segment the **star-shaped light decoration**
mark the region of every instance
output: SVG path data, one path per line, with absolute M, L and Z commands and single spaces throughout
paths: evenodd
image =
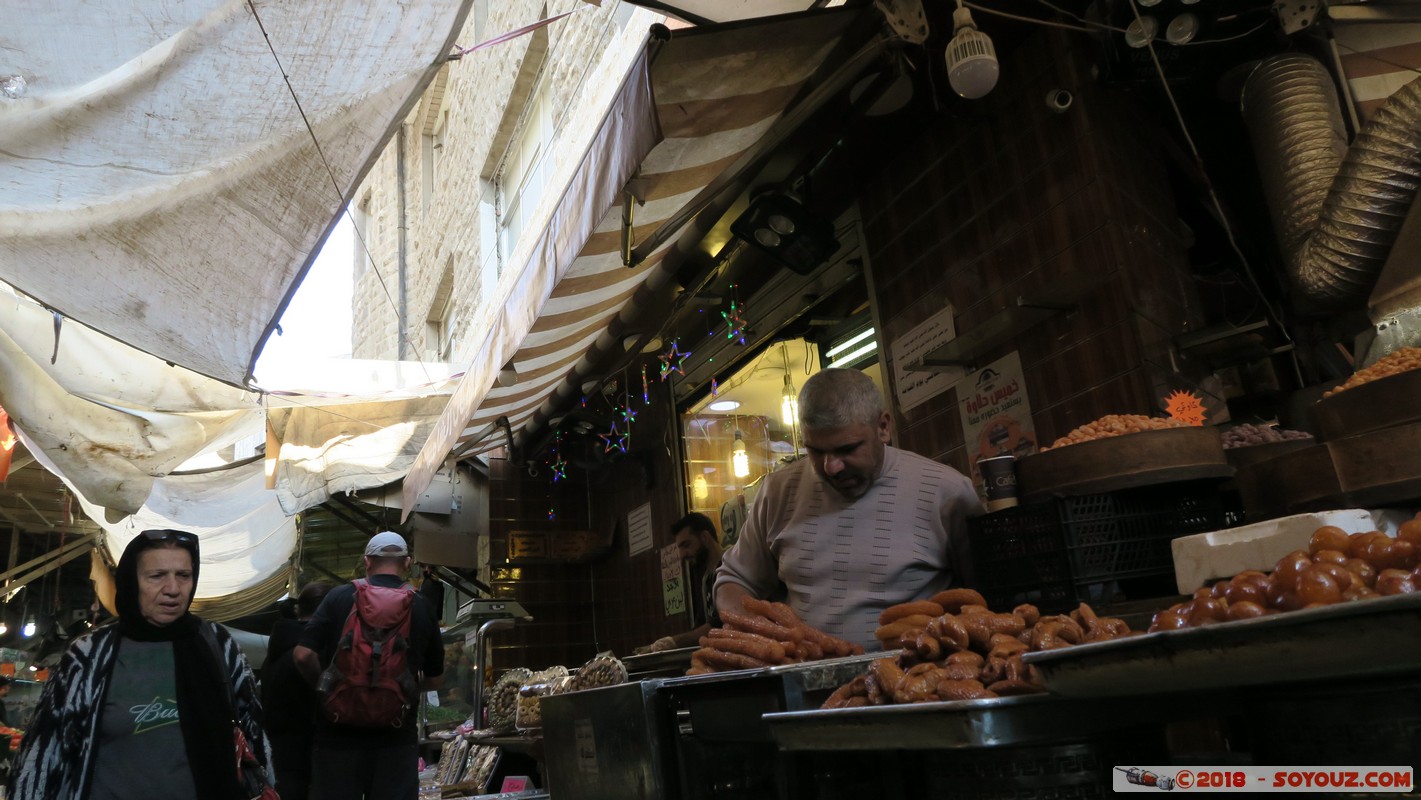
M 547 514 L 547 519 L 550 521 L 556 521 L 556 509 L 549 507 Z
M 642 398 L 644 405 L 649 404 L 649 383 L 646 364 L 642 364 L 641 368 L 642 388 Z
M 604 439 L 604 453 L 610 453 L 614 448 L 624 453 L 627 451 L 626 442 L 628 434 L 619 431 L 618 424 L 614 421 L 609 432 L 604 434 L 599 434 L 599 438 Z
M 633 409 L 628 397 L 628 402 L 621 410 L 621 415 L 629 430 L 630 430 L 630 425 L 635 419 L 638 412 Z
M 684 377 L 683 363 L 692 353 L 688 351 L 683 353 L 679 351 L 679 343 L 674 340 L 669 350 L 658 357 L 662 364 L 660 370 L 661 380 L 665 381 L 671 372 L 679 373 Z
M 732 300 L 729 312 L 722 311 L 721 315 L 727 325 L 727 339 L 736 340 L 739 345 L 743 346 L 747 343 L 745 335 L 748 323 L 743 314 L 743 310 L 738 305 L 736 301 Z
M 718 381 L 713 378 L 712 380 L 710 389 L 712 398 L 718 397 Z
M 553 483 L 566 478 L 566 470 L 567 464 L 566 460 L 562 458 L 560 454 L 555 454 L 555 460 L 549 464 L 552 474 Z

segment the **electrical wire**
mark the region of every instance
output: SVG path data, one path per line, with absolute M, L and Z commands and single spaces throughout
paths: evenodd
M 1279 333 L 1290 346 L 1294 344 L 1279 312 L 1267 299 L 1247 257 L 1242 251 L 1205 166 L 1203 159 L 1189 130 L 1169 83 L 1152 41 L 1147 41 L 1146 46 L 1162 88 L 1188 147 L 1194 158 L 1198 174 L 1203 181 L 1217 218 L 1233 251 L 1238 259 L 1244 274 L 1261 304 L 1278 329 Z M 1136 0 L 1127 0 L 1138 24 L 1144 26 Z M 1296 358 L 1291 358 L 1291 362 L 1300 386 L 1305 385 Z
M 247 5 L 265 40 L 296 108 L 300 116 L 333 188 L 336 201 L 342 204 L 342 211 L 350 220 L 357 239 L 384 292 L 391 309 L 398 314 L 398 306 L 359 227 L 344 200 L 339 183 L 311 123 L 291 82 L 290 76 L 281 60 L 252 0 L 247 0 Z M 416 352 L 405 331 L 401 330 L 399 335 L 412 353 Z M 427 377 L 432 381 L 423 361 L 416 355 L 415 359 L 425 371 Z
M 1014 14 L 986 7 L 974 2 L 966 1 L 961 4 L 967 7 L 987 14 L 1044 26 L 1089 33 L 1106 32 L 1125 34 L 1127 30 L 1081 16 L 1059 6 L 1047 0 L 1037 0 L 1038 3 L 1062 15 L 1080 22 L 1081 26 L 1072 25 L 1039 18 Z M 1203 39 L 1177 43 L 1156 35 L 1154 41 L 1174 46 L 1193 46 L 1223 43 L 1248 37 L 1268 26 L 1272 21 L 1265 21 L 1242 33 L 1220 38 Z
M 989 8 L 973 2 L 962 2 L 961 5 L 973 10 L 991 15 L 1039 25 L 1089 33 L 1096 32 L 1093 28 L 1079 26 L 1031 17 L 1023 16 Z

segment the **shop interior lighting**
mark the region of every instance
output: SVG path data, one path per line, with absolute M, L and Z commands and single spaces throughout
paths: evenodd
M 732 450 L 732 465 L 734 477 L 745 478 L 749 476 L 750 470 L 748 453 L 741 434 L 737 429 Z
M 852 363 L 873 351 L 876 347 L 876 342 L 869 342 L 831 362 L 827 368 L 838 368 Z
M 35 634 L 37 626 L 35 620 L 32 618 L 24 624 L 21 632 L 24 637 L 33 637 Z
M 967 99 L 977 99 L 983 97 L 993 89 L 999 77 L 999 65 L 993 44 L 990 37 L 978 30 L 969 9 L 963 5 L 963 0 L 958 0 L 953 16 L 954 24 L 954 36 L 947 46 L 946 59 L 950 84 L 955 92 Z
M 711 403 L 707 406 L 708 410 L 719 412 L 723 412 L 732 411 L 740 407 L 741 404 L 736 400 L 719 400 Z
M 825 352 L 825 356 L 831 358 L 857 345 L 875 334 L 875 329 L 870 327 L 846 340 L 835 345 Z M 857 350 L 862 350 L 862 348 L 854 348 Z
M 696 500 L 701 501 L 708 499 L 709 495 L 709 488 L 707 480 L 703 474 L 699 474 L 694 477 L 693 484 L 693 495 Z
M 6 623 L 0 620 L 0 637 L 8 633 L 8 627 Z
M 783 341 L 781 346 L 785 372 L 781 407 L 782 417 L 782 423 L 792 429 L 797 424 L 799 412 L 798 408 L 797 393 L 792 383 L 787 346 Z
M 786 192 L 766 192 L 755 197 L 744 212 L 731 225 L 731 233 L 779 261 L 791 270 L 800 274 L 810 274 L 838 250 L 840 246 L 832 224 L 813 213 L 795 196 Z

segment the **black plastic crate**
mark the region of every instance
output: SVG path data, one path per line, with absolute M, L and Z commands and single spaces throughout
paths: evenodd
M 1065 610 L 1079 601 L 1097 602 L 1110 599 L 1105 584 L 1123 580 L 1139 586 L 1153 583 L 1134 579 L 1174 574 L 1170 540 L 1181 536 L 1221 529 L 1225 523 L 1223 503 L 1213 486 L 1174 486 L 1142 488 L 1109 493 L 1056 498 L 1040 503 L 1015 507 L 970 520 L 969 533 L 978 589 L 995 610 L 1005 610 L 1027 601 L 1046 611 Z

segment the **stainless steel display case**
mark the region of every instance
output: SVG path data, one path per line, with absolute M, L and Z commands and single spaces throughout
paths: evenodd
M 762 800 L 766 798 L 799 796 L 794 768 L 774 744 L 771 733 L 763 718 L 764 714 L 815 708 L 837 687 L 866 672 L 870 663 L 888 654 L 878 653 L 768 668 L 717 673 L 664 680 L 660 689 L 674 724 L 674 754 L 683 800 Z
M 542 697 L 544 759 L 550 794 L 560 800 L 675 800 L 678 796 L 678 780 L 674 768 L 671 718 L 659 693 L 662 682 L 656 679 Z

